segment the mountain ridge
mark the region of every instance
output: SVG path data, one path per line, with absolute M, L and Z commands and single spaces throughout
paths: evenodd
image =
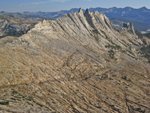
M 118 7 L 106 8 L 97 7 L 95 8 L 89 8 L 89 11 L 93 11 L 93 12 L 97 11 L 104 14 L 109 17 L 110 20 L 115 24 L 119 25 L 124 22 L 130 22 L 134 24 L 136 30 L 141 31 L 145 31 L 149 29 L 150 27 L 149 21 L 150 19 L 150 9 L 149 9 L 145 7 L 138 8 L 136 9 L 131 7 L 117 8 Z M 4 12 L 0 12 L 0 15 L 3 16 L 3 15 L 12 17 L 21 18 L 31 19 L 35 20 L 40 19 L 55 19 L 64 16 L 66 14 L 78 12 L 79 8 L 73 8 L 69 10 L 63 10 L 55 12 L 30 12 L 14 13 Z
M 105 15 L 100 13 L 81 10 L 75 13 L 69 14 L 55 20 L 44 20 L 35 25 L 29 32 L 19 37 L 6 37 L 0 40 L 0 94 L 0 108 L 2 112 L 22 112 L 43 113 L 55 112 L 68 113 L 88 112 L 103 113 L 131 113 L 135 112 L 146 113 L 150 113 L 150 98 L 149 93 L 150 66 L 146 58 L 142 55 L 140 50 L 144 43 L 138 36 L 126 29 L 118 31 L 113 28 L 110 20 Z

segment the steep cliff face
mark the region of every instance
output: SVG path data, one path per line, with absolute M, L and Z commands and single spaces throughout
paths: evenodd
M 0 108 L 1 112 L 21 112 L 46 113 L 53 112 L 70 113 L 72 112 L 77 113 L 81 112 L 86 113 L 132 113 L 136 112 L 143 113 L 150 113 L 150 86 L 150 65 L 143 61 L 145 57 L 141 57 L 140 50 L 143 43 L 137 36 L 132 33 L 125 31 L 119 32 L 113 29 L 110 21 L 105 15 L 97 13 L 92 13 L 87 10 L 85 12 L 81 10 L 77 13 L 69 14 L 56 20 L 44 21 L 39 23 L 31 30 L 26 34 L 18 38 L 11 37 L 7 37 L 0 40 L 0 94 Z

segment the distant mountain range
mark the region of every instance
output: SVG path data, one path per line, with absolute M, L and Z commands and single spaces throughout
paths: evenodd
M 97 7 L 99 8 L 89 8 L 89 11 L 95 12 L 96 11 L 103 13 L 110 18 L 111 21 L 116 24 L 121 24 L 123 22 L 132 22 L 135 27 L 136 30 L 141 31 L 145 31 L 150 28 L 150 21 L 149 23 L 150 17 L 150 9 L 144 7 L 137 9 L 129 7 L 121 8 L 115 8 L 117 7 L 109 8 L 103 8 Z M 49 19 L 55 19 L 61 17 L 66 14 L 77 12 L 79 11 L 79 8 L 75 8 L 68 10 L 64 10 L 56 12 L 31 12 L 15 13 L 8 13 L 6 14 L 8 15 L 12 15 L 16 17 L 21 17 L 19 16 L 26 18 L 32 18 Z M 0 15 L 3 14 L 7 13 L 6 12 L 0 12 Z
M 89 9 L 92 11 L 96 11 L 101 12 L 105 14 L 114 22 L 124 21 L 127 22 L 132 22 L 137 30 L 142 31 L 144 31 L 150 28 L 150 9 L 145 8 L 147 7 L 138 8 L 140 9 L 135 9 L 130 7 L 120 8 L 113 7 L 113 8 L 93 8 Z

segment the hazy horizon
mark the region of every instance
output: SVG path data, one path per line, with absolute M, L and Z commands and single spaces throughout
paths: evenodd
M 144 7 L 146 6 L 144 6 L 136 8 L 130 6 L 122 7 L 118 7 L 114 6 L 114 7 L 90 7 L 85 8 L 79 7 L 75 7 L 68 9 L 64 9 L 53 11 L 40 11 L 42 10 L 36 11 L 29 11 L 25 10 L 21 11 L 10 11 L 0 10 L 0 12 L 6 12 L 10 13 L 8 12 L 12 13 L 16 13 L 19 12 L 17 13 L 30 12 L 55 12 L 69 10 L 73 9 L 77 9 L 81 8 L 85 10 L 91 8 L 112 8 L 116 7 L 117 8 L 123 8 L 130 7 L 135 9 L 139 9 Z M 150 8 L 148 8 L 146 7 L 148 9 L 150 9 Z
M 1 0 L 0 3 L 0 11 L 13 12 L 25 12 L 23 11 L 36 12 L 40 11 L 43 12 L 51 12 L 63 10 L 68 10 L 74 8 L 80 8 L 80 7 L 85 9 L 88 8 L 96 8 L 94 7 L 109 8 L 116 7 L 120 8 L 129 7 L 137 8 L 146 7 L 149 9 L 150 9 L 150 2 L 147 0 L 137 0 L 139 1 L 131 0 L 125 0 L 127 1 L 114 0 L 116 1 L 110 0 L 101 1 L 103 0 L 75 0 L 77 1 L 69 0 L 11 0 L 13 1 L 7 0 Z

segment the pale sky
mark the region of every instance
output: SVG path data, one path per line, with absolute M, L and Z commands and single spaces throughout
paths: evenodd
M 150 9 L 150 0 L 0 0 L 0 11 L 18 12 L 27 11 L 46 11 L 51 12 L 56 11 L 69 9 L 74 8 L 83 8 L 100 7 L 104 8 L 117 7 L 124 7 L 131 6 L 129 7 L 139 8 L 144 6 Z

